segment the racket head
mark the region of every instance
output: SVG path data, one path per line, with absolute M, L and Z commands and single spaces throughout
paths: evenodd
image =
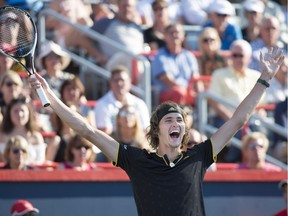
M 34 56 L 37 40 L 37 33 L 36 26 L 30 14 L 25 11 L 21 9 L 9 6 L 0 7 L 0 51 L 4 54 L 13 58 L 17 60 L 17 59 L 24 58 L 29 55 Z

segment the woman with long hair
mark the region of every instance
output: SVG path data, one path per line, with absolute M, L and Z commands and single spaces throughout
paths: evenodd
M 79 113 L 92 125 L 95 125 L 94 114 L 90 107 L 86 106 L 85 88 L 83 84 L 79 78 L 76 76 L 71 79 L 66 79 L 60 87 L 60 98 L 65 104 Z M 67 145 L 70 140 L 75 134 L 73 130 L 66 124 L 54 113 L 50 114 L 50 118 L 53 130 L 56 132 L 57 136 L 50 140 L 47 147 L 47 160 L 51 161 L 60 162 L 64 162 L 64 156 Z
M 200 74 L 208 76 L 212 75 L 213 71 L 219 68 L 225 67 L 229 64 L 227 60 L 220 51 L 221 47 L 221 40 L 218 33 L 216 29 L 212 27 L 208 27 L 204 29 L 200 35 L 198 44 L 200 53 L 198 59 Z
M 74 135 L 69 142 L 65 151 L 65 161 L 59 164 L 59 169 L 74 169 L 80 171 L 87 171 L 95 169 L 95 164 L 93 163 L 95 158 L 95 154 L 93 150 L 93 144 L 84 138 L 78 135 Z
M 8 105 L 3 120 L 0 130 L 0 144 L 4 142 L 4 145 L 11 136 L 20 135 L 24 137 L 27 141 L 29 145 L 28 147 L 29 161 L 31 163 L 40 164 L 45 162 L 46 160 L 45 154 L 46 150 L 46 145 L 43 137 L 37 125 L 37 122 L 35 118 L 34 112 L 29 99 L 25 98 L 18 98 L 12 100 Z
M 139 148 L 146 148 L 147 150 L 148 144 L 145 138 L 145 133 L 141 127 L 141 126 L 137 111 L 133 105 L 124 105 L 119 111 L 116 117 L 116 130 L 112 136 L 120 143 L 128 145 Z

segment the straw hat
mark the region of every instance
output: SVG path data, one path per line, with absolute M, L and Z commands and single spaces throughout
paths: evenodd
M 45 43 L 41 45 L 41 49 L 37 59 L 36 62 L 36 66 L 40 69 L 44 69 L 43 62 L 43 58 L 44 58 L 49 54 L 52 52 L 56 54 L 61 57 L 61 61 L 62 65 L 61 70 L 65 69 L 69 64 L 71 59 L 70 58 L 68 54 L 57 44 L 52 41 L 46 41 Z

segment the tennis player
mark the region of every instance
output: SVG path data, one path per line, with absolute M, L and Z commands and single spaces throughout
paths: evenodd
M 96 145 L 108 157 L 118 166 L 125 170 L 130 178 L 138 213 L 138 215 L 149 216 L 161 216 L 159 215 L 172 216 L 205 215 L 204 201 L 203 196 L 203 181 L 206 170 L 212 163 L 216 161 L 216 156 L 233 136 L 248 120 L 259 101 L 265 90 L 269 86 L 269 82 L 276 73 L 283 61 L 284 57 L 281 50 L 277 48 L 270 48 L 265 60 L 261 52 L 260 57 L 262 72 L 259 79 L 250 93 L 242 102 L 235 111 L 233 117 L 229 120 L 208 139 L 189 150 L 181 153 L 181 146 L 188 141 L 188 128 L 185 127 L 186 115 L 184 111 L 176 104 L 171 102 L 166 102 L 158 106 L 152 114 L 150 121 L 150 128 L 147 135 L 148 140 L 156 152 L 150 152 L 126 145 L 121 145 L 109 136 L 88 124 L 77 112 L 73 111 L 66 106 L 58 99 L 42 77 L 37 74 L 37 79 L 33 78 L 29 79 L 31 86 L 36 89 L 42 85 L 45 90 L 55 112 L 72 128 L 78 133 Z

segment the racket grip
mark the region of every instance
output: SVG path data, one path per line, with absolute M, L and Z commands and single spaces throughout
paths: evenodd
M 44 107 L 48 107 L 50 104 L 50 102 L 43 88 L 42 87 L 41 85 L 40 87 L 36 89 L 36 91 L 38 95 L 38 96 L 40 99 L 43 106 Z M 33 78 L 37 77 L 33 74 L 30 76 Z
M 44 88 L 40 87 L 36 89 L 36 91 L 41 101 L 43 106 L 46 107 L 48 107 L 50 104 L 50 102 L 46 95 L 46 94 L 43 89 Z

